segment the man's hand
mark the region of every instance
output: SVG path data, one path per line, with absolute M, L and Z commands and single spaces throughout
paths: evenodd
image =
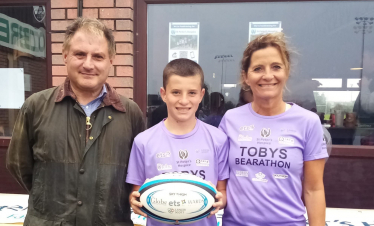
M 147 217 L 147 215 L 139 209 L 143 206 L 139 201 L 136 200 L 140 197 L 140 193 L 138 191 L 140 187 L 141 186 L 135 185 L 133 185 L 133 190 L 129 197 L 129 201 L 132 209 L 133 209 L 134 213 L 142 216 Z

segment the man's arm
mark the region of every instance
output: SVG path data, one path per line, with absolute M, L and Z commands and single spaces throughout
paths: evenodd
M 32 148 L 32 133 L 30 129 L 30 115 L 27 108 L 26 102 L 21 109 L 17 117 L 14 128 L 11 141 L 7 152 L 6 163 L 7 168 L 20 185 L 24 188 L 29 192 L 32 187 L 32 177 L 34 161 L 33 157 Z
M 139 107 L 134 102 L 133 116 L 132 114 L 133 126 L 133 139 L 140 133 L 144 131 L 146 129 L 145 122 L 143 116 L 143 114 Z
M 325 159 L 317 159 L 319 160 L 305 161 L 304 164 L 304 171 L 303 190 L 306 208 L 307 210 L 309 225 L 312 226 L 325 226 L 325 212 L 326 208 L 324 188 L 323 179 L 323 173 L 324 169 Z

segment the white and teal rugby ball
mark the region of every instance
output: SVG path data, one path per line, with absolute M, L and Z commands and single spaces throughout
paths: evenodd
M 206 217 L 215 209 L 212 205 L 216 201 L 215 198 L 217 191 L 210 183 L 196 176 L 184 173 L 169 173 L 160 175 L 146 181 L 139 189 L 140 197 L 140 202 L 143 204 L 142 211 L 155 220 L 168 224 L 176 224 L 176 220 L 178 220 L 179 224 L 187 224 L 196 222 Z

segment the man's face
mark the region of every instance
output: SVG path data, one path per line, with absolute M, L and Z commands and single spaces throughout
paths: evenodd
M 168 117 L 178 122 L 186 122 L 193 121 L 195 117 L 195 113 L 204 95 L 205 91 L 201 86 L 201 77 L 198 75 L 184 77 L 176 75 L 173 75 L 169 77 L 165 90 L 163 87 L 160 90 L 161 96 L 164 102 L 166 103 L 168 111 Z
M 108 45 L 107 41 L 105 37 L 96 35 L 83 31 L 78 30 L 70 41 L 70 48 L 63 53 L 65 65 L 67 66 L 68 77 L 71 81 L 72 87 L 82 92 L 95 92 L 101 90 L 109 74 L 112 64 L 112 60 L 109 56 Z

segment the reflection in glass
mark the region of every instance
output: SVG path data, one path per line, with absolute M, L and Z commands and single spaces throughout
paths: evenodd
M 249 23 L 254 22 L 260 22 L 279 21 L 295 52 L 291 57 L 292 69 L 284 94 L 284 101 L 293 102 L 319 115 L 322 123 L 331 133 L 333 144 L 371 145 L 374 141 L 374 48 L 373 35 L 374 19 L 371 20 L 374 7 L 374 1 L 307 1 L 293 2 L 270 2 L 222 3 L 200 4 L 152 4 L 148 6 L 148 54 L 147 58 L 148 84 L 147 89 L 148 97 L 148 121 L 153 120 L 159 113 L 152 111 L 163 103 L 155 105 L 159 88 L 162 84 L 162 71 L 168 60 L 169 37 L 168 26 L 170 22 L 194 21 L 200 23 L 199 36 L 199 63 L 204 70 L 207 93 L 196 115 L 204 121 L 208 118 L 219 119 L 220 113 L 216 112 L 217 103 L 211 103 L 211 94 L 216 93 L 224 102 L 223 112 L 251 101 L 252 97 L 249 92 L 242 90 L 239 83 L 240 69 L 240 62 L 244 48 L 248 42 L 250 36 Z M 366 20 L 364 15 L 370 15 Z
M 45 10 L 45 6 L 0 6 L 0 68 L 17 68 L 22 69 L 23 77 L 22 91 L 23 89 L 25 99 L 34 93 L 47 88 L 47 76 L 46 53 L 46 31 Z M 19 107 L 8 107 L 2 108 L 0 102 L 0 136 L 11 136 L 16 117 L 19 111 Z M 0 90 L 0 96 L 10 98 L 4 90 Z

